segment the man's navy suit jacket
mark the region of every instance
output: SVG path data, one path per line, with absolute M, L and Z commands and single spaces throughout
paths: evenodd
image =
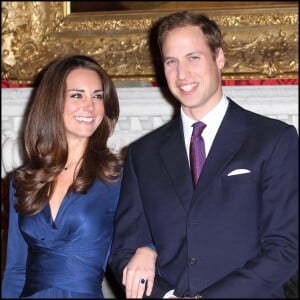
M 151 297 L 161 297 L 169 290 L 174 289 L 177 296 L 193 296 L 199 293 L 204 298 L 283 297 L 283 284 L 297 271 L 298 265 L 298 134 L 294 127 L 278 120 L 264 117 L 244 109 L 229 99 L 229 106 L 215 138 L 196 187 L 194 191 L 184 140 L 181 118 L 177 118 L 135 142 L 129 147 L 125 164 L 120 197 L 116 217 L 115 235 L 111 250 L 110 265 L 119 281 L 122 275 L 122 271 L 137 247 L 153 243 L 158 254 L 154 288 Z M 249 173 L 227 176 L 231 171 L 245 168 Z

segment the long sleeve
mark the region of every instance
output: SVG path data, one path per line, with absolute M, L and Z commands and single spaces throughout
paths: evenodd
M 122 273 L 124 268 L 134 254 L 136 249 L 141 246 L 152 243 L 148 228 L 147 228 L 143 213 L 143 210 L 138 189 L 137 179 L 132 166 L 132 162 L 130 152 L 132 151 L 129 149 L 125 163 L 124 172 L 121 188 L 120 199 L 115 219 L 115 230 L 110 259 L 109 263 L 119 282 L 121 285 L 122 279 Z M 139 237 L 145 237 L 145 241 L 141 243 Z M 150 239 L 146 240 L 147 236 Z
M 10 184 L 9 199 L 9 217 L 8 234 L 7 249 L 6 260 L 6 264 L 3 276 L 2 285 L 2 298 L 18 298 L 20 295 L 24 286 L 27 254 L 27 245 L 22 236 L 19 229 L 18 222 L 18 215 L 14 208 L 14 189 L 11 180 Z
M 150 230 L 147 223 L 142 206 L 142 202 L 140 197 L 137 179 L 133 164 L 131 148 L 129 148 L 125 163 L 123 181 L 121 191 L 121 204 L 119 201 L 119 206 L 116 214 L 115 225 L 115 232 L 109 264 L 116 277 L 118 282 L 122 287 L 122 278 L 123 270 L 134 254 L 138 247 L 147 246 L 155 250 L 157 250 L 151 238 Z M 161 298 L 165 293 L 173 288 L 168 282 L 164 280 L 156 268 L 156 275 L 153 290 L 150 298 Z
M 265 168 L 262 170 L 263 174 L 261 206 L 262 211 L 260 224 L 261 236 L 261 251 L 259 255 L 250 260 L 242 267 L 238 269 L 201 292 L 201 295 L 205 298 L 220 298 L 224 297 L 229 298 L 242 297 L 273 297 L 272 292 L 273 288 L 277 286 L 279 288 L 297 271 L 298 265 L 298 183 L 298 137 L 295 129 L 289 126 L 288 130 L 284 130 L 277 140 L 273 149 L 271 157 L 266 161 Z

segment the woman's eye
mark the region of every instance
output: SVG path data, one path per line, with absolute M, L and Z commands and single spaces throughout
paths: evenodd
M 94 98 L 102 100 L 103 98 L 103 94 L 96 94 L 94 97 Z
M 82 95 L 79 93 L 73 93 L 75 94 L 71 94 L 70 97 L 73 98 L 82 98 Z

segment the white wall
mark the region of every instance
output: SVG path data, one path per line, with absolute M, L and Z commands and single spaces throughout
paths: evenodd
M 173 107 L 165 99 L 160 89 L 156 87 L 135 87 L 131 88 L 117 88 L 120 104 L 120 117 L 113 136 L 109 140 L 109 145 L 117 151 L 122 147 L 127 145 L 131 142 L 168 121 L 172 117 L 173 111 Z M 225 94 L 244 107 L 261 114 L 282 120 L 287 123 L 292 124 L 298 129 L 298 85 L 278 85 L 276 86 L 227 86 L 223 88 Z M 19 152 L 18 141 L 19 130 L 28 99 L 32 90 L 31 88 L 2 88 L 2 118 L 1 141 L 2 151 L 1 174 L 4 178 L 6 174 L 21 163 Z

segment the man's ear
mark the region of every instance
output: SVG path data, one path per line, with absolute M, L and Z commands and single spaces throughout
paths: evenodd
M 219 69 L 223 69 L 225 65 L 225 59 L 224 52 L 222 48 L 218 48 L 216 58 L 217 65 Z

